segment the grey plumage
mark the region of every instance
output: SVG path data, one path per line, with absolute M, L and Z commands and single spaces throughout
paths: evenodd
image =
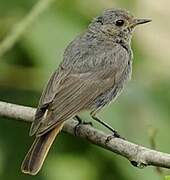
M 36 135 L 37 138 L 45 136 L 47 132 L 51 131 L 61 123 L 78 114 L 79 112 L 87 110 L 94 115 L 102 108 L 117 97 L 121 92 L 125 83 L 131 78 L 132 64 L 132 57 L 133 57 L 130 45 L 133 30 L 138 21 L 129 12 L 122 10 L 108 9 L 101 15 L 94 19 L 90 24 L 87 30 L 70 43 L 64 52 L 63 61 L 51 77 L 46 87 L 43 92 L 36 112 L 35 119 L 31 126 L 30 135 Z M 29 170 L 24 170 L 24 172 L 30 173 Z M 28 163 L 29 158 L 25 158 L 28 160 L 24 163 Z
M 35 119 L 31 129 L 31 134 L 35 134 L 34 129 L 38 128 L 37 134 L 42 134 L 46 132 L 54 126 L 60 121 L 64 121 L 69 118 L 75 115 L 80 111 L 85 110 L 97 110 L 112 100 L 122 89 L 125 81 L 130 77 L 132 56 L 130 44 L 131 33 L 126 33 L 123 37 L 119 37 L 119 34 L 108 34 L 106 27 L 104 32 L 99 31 L 99 28 L 109 21 L 113 23 L 116 16 L 112 10 L 104 11 L 103 22 L 99 22 L 97 18 L 91 23 L 88 30 L 73 41 L 69 45 L 66 49 L 64 54 L 63 61 L 51 78 L 41 98 L 39 106 L 40 110 L 37 111 L 37 116 L 40 112 L 41 108 L 48 104 L 49 113 L 51 111 L 50 117 L 43 120 L 39 118 Z M 101 103 L 103 96 L 105 100 Z M 119 12 L 124 14 L 124 10 Z M 109 12 L 109 20 L 107 16 Z M 122 14 L 123 18 L 126 15 Z M 118 16 L 120 19 L 120 14 Z M 128 18 L 129 14 L 127 14 Z M 114 91 L 114 93 L 110 92 Z

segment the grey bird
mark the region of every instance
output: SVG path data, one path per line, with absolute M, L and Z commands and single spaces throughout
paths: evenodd
M 132 68 L 132 62 L 133 56 L 130 44 L 131 43 L 132 33 L 134 29 L 137 25 L 146 23 L 152 20 L 136 18 L 127 11 L 118 9 L 108 9 L 103 12 L 101 16 L 94 18 L 85 32 L 77 37 L 69 44 L 64 53 L 63 60 L 59 67 L 55 70 L 50 79 L 42 94 L 30 131 L 31 136 L 35 135 L 35 139 L 22 164 L 21 168 L 22 172 L 33 175 L 37 174 L 41 168 L 48 152 L 55 138 L 62 128 L 66 120 L 74 117 L 78 118 L 78 114 L 83 111 L 89 111 L 94 120 L 101 121 L 96 117 L 96 113 L 116 98 L 121 93 L 124 86 L 131 76 Z M 104 125 L 108 126 L 105 122 Z

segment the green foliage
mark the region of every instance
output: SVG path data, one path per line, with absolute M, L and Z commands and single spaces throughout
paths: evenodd
M 170 176 L 166 176 L 165 179 L 166 180 L 170 180 Z

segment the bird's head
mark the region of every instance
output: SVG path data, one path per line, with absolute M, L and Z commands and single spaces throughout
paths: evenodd
M 104 33 L 105 35 L 114 37 L 117 36 L 121 38 L 127 39 L 127 40 L 131 39 L 132 31 L 133 33 L 134 28 L 141 24 L 147 23 L 151 21 L 152 20 L 148 19 L 137 18 L 132 15 L 127 11 L 118 9 L 119 10 L 113 9 L 107 9 L 109 10 L 105 10 L 102 15 L 95 18 L 89 26 L 89 29 L 94 32 L 98 33 L 99 32 Z

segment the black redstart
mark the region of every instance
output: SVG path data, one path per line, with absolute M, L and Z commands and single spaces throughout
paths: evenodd
M 58 133 L 60 132 L 66 120 L 74 117 L 78 117 L 79 112 L 84 111 L 89 111 L 94 120 L 101 121 L 96 117 L 96 113 L 106 105 L 115 99 L 121 92 L 126 82 L 130 79 L 132 70 L 132 52 L 130 44 L 131 43 L 132 33 L 134 29 L 137 25 L 146 23 L 151 21 L 148 19 L 140 19 L 133 16 L 128 12 L 124 10 L 109 9 L 104 11 L 102 15 L 95 18 L 90 24 L 88 28 L 85 32 L 74 39 L 68 46 L 65 51 L 62 62 L 52 75 L 48 83 L 41 96 L 34 120 L 31 127 L 30 136 L 35 135 L 35 139 L 22 164 L 21 168 L 24 173 L 34 175 L 38 173 L 53 142 Z M 109 128 L 107 124 L 102 122 L 105 126 Z

